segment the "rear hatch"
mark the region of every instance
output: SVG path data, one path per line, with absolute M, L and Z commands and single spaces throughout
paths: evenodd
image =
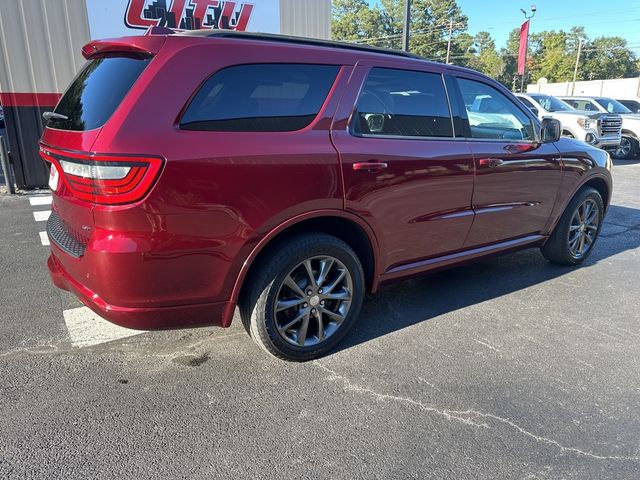
M 111 119 L 123 114 L 123 102 L 164 42 L 164 37 L 153 36 L 149 37 L 136 37 L 92 42 L 83 48 L 83 54 L 88 60 L 60 100 L 53 113 L 46 113 L 47 122 L 41 142 L 41 157 L 51 165 L 50 186 L 53 193 L 53 211 L 48 231 L 53 242 L 75 257 L 82 256 L 83 249 L 89 242 L 93 225 L 93 210 L 96 204 L 119 205 L 139 200 L 147 191 L 161 167 L 161 160 L 126 156 L 113 156 L 106 152 L 93 152 L 92 148 L 103 129 L 108 128 Z

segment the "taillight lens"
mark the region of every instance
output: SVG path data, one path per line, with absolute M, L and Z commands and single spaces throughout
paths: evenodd
M 132 203 L 142 199 L 149 192 L 159 175 L 163 165 L 163 160 L 157 157 L 96 155 L 62 151 L 42 146 L 39 151 L 44 160 L 55 164 L 64 181 L 75 197 L 82 200 L 109 205 L 116 205 Z

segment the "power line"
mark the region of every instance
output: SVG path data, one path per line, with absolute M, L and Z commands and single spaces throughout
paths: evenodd
M 354 38 L 343 40 L 347 41 L 359 43 L 366 43 L 371 41 L 380 40 L 392 39 L 397 38 L 401 38 L 403 34 L 399 32 L 398 34 L 394 34 L 377 37 L 369 38 Z M 441 26 L 436 26 L 429 28 L 417 30 L 412 30 L 411 33 L 412 35 L 421 34 L 425 34 L 433 32 L 442 31 L 447 31 L 449 28 L 449 22 L 445 25 Z M 461 23 L 454 23 L 454 26 L 461 26 Z

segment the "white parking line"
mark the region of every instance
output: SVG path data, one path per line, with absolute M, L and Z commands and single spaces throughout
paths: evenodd
M 109 342 L 145 333 L 144 331 L 134 330 L 124 328 L 111 323 L 103 319 L 87 307 L 74 308 L 63 312 L 65 321 L 70 337 L 73 346 L 81 348 Z
M 39 232 L 40 239 L 43 246 L 49 246 L 50 244 L 49 239 L 46 232 L 42 231 L 43 232 Z
M 29 201 L 30 201 L 31 206 L 48 205 L 52 204 L 52 196 L 39 196 L 35 197 L 30 197 Z
M 48 211 L 39 211 L 33 212 L 33 215 L 36 222 L 45 221 L 48 219 L 51 214 L 51 210 L 46 210 Z

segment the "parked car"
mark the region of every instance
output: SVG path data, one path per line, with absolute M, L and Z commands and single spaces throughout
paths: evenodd
M 617 101 L 623 105 L 627 108 L 633 113 L 640 113 L 640 100 L 626 99 L 618 99 Z
M 578 111 L 556 97 L 548 95 L 535 93 L 515 95 L 521 101 L 540 118 L 549 117 L 557 119 L 562 124 L 562 135 L 572 138 L 577 138 L 597 147 L 612 151 L 619 147 L 621 140 L 622 119 L 620 115 L 596 112 Z
M 612 98 L 604 97 L 559 97 L 564 101 L 577 110 L 582 110 L 606 113 L 620 114 L 623 120 L 622 129 L 622 136 L 620 146 L 612 154 L 615 158 L 624 159 L 632 159 L 638 152 L 640 133 L 640 115 L 634 113 L 626 107 Z
M 4 129 L 5 127 L 5 121 L 3 109 L 1 105 L 0 106 L 0 128 Z
M 230 325 L 237 304 L 245 327 L 259 345 L 276 357 L 298 361 L 313 359 L 335 347 L 358 317 L 366 291 L 375 292 L 381 284 L 497 254 L 537 246 L 550 261 L 577 266 L 592 253 L 611 195 L 610 155 L 575 139 L 560 138 L 560 123 L 553 119 L 539 120 L 501 84 L 472 70 L 430 62 L 406 53 L 313 40 L 220 31 L 171 35 L 151 35 L 90 42 L 83 50 L 87 63 L 51 113 L 41 141 L 41 155 L 51 166 L 52 212 L 46 229 L 52 245 L 48 264 L 54 284 L 73 293 L 107 320 L 132 328 L 151 329 L 201 325 Z

